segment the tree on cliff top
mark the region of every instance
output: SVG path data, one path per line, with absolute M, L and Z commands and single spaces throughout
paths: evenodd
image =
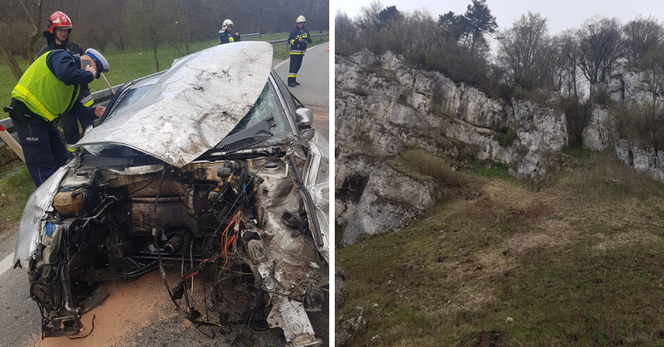
M 496 17 L 492 16 L 491 12 L 486 3 L 486 0 L 472 0 L 472 4 L 468 6 L 464 15 L 456 15 L 451 11 L 443 15 L 439 16 L 439 26 L 443 32 L 443 36 L 456 41 L 469 48 L 470 52 L 474 54 L 479 44 L 486 44 L 485 34 L 494 34 L 498 26 L 496 21 Z
M 538 13 L 535 14 L 528 12 L 515 21 L 512 27 L 503 31 L 499 37 L 498 60 L 509 72 L 513 83 L 525 89 L 532 89 L 544 85 L 547 81 L 542 64 L 547 52 L 547 47 L 549 40 L 547 32 L 547 20 Z
M 647 18 L 637 18 L 627 23 L 623 28 L 625 39 L 626 56 L 629 61 L 633 62 L 645 57 L 649 53 L 658 48 L 664 40 L 664 29 L 656 19 L 651 17 Z
M 623 54 L 622 30 L 618 19 L 614 18 L 595 18 L 586 22 L 577 33 L 579 40 L 580 55 L 579 58 L 579 64 L 582 71 L 592 87 L 601 82 L 607 82 L 611 73 L 616 66 L 616 62 Z

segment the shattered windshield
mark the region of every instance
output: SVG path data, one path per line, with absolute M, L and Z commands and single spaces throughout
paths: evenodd
M 275 90 L 271 83 L 268 81 L 257 101 L 249 112 L 228 135 L 232 135 L 252 126 L 265 119 L 272 117 L 274 117 L 275 122 L 271 130 L 272 135 L 283 134 L 286 130 L 286 125 L 285 114 Z
M 112 118 L 121 111 L 138 100 L 153 86 L 151 85 L 145 85 L 130 90 L 122 98 L 114 107 L 111 112 L 103 121 L 106 121 Z

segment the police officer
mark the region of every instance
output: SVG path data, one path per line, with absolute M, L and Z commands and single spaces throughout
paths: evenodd
M 296 20 L 296 28 L 290 33 L 288 41 L 291 46 L 290 51 L 290 67 L 288 77 L 288 86 L 293 87 L 300 84 L 296 80 L 298 72 L 301 66 L 307 46 L 307 44 L 312 42 L 309 32 L 305 28 L 306 20 L 304 16 L 300 15 Z
M 220 31 L 219 44 L 222 44 L 236 42 L 242 41 L 241 40 L 239 32 L 235 32 L 235 34 L 230 34 L 233 26 L 233 22 L 229 19 L 227 19 L 222 23 L 222 27 Z
M 13 109 L 10 114 L 25 156 L 26 165 L 37 188 L 60 167 L 67 162 L 67 150 L 55 125 L 59 117 L 68 112 L 78 119 L 93 120 L 103 115 L 105 107 L 85 107 L 78 98 L 82 84 L 86 85 L 99 77 L 101 72 L 109 71 L 109 62 L 95 49 L 88 49 L 83 56 L 73 56 L 65 50 L 54 50 L 40 56 L 25 72 L 12 92 L 11 105 Z
M 81 45 L 69 39 L 69 36 L 72 30 L 73 25 L 69 17 L 64 13 L 60 11 L 56 11 L 50 16 L 47 30 L 43 32 L 43 36 L 47 39 L 47 44 L 42 47 L 38 53 L 38 57 L 49 51 L 57 49 L 61 49 L 65 50 L 74 56 L 80 56 L 85 54 L 85 51 Z M 61 123 L 68 151 L 75 151 L 71 146 L 80 140 L 80 135 L 78 123 L 80 122 L 81 128 L 85 130 L 88 126 L 93 125 L 94 120 L 82 119 L 77 119 L 68 113 L 61 116 Z M 79 99 L 86 106 L 92 106 L 93 102 L 91 93 L 87 85 L 81 87 Z

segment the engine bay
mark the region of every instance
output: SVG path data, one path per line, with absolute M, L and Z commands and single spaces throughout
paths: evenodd
M 82 159 L 78 165 L 69 165 L 54 195 L 52 206 L 42 219 L 36 249 L 29 259 L 30 295 L 38 303 L 42 316 L 42 337 L 79 335 L 84 329 L 80 317 L 100 302 L 101 283 L 109 281 L 130 280 L 159 269 L 167 293 L 180 313 L 206 335 L 226 334 L 237 325 L 247 325 L 258 331 L 281 328 L 289 346 L 312 346 L 321 344 L 306 313 L 320 311 L 327 306 L 329 285 L 326 234 L 319 225 L 314 204 L 301 179 L 310 158 L 300 151 L 291 149 L 272 153 L 250 154 L 195 161 L 179 168 L 160 163 L 125 166 L 91 164 Z M 247 299 L 239 304 L 226 295 L 232 291 L 242 291 Z

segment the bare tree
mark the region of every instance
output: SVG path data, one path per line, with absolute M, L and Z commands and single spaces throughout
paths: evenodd
M 560 53 L 562 57 L 563 79 L 563 83 L 562 87 L 564 96 L 573 97 L 574 100 L 580 100 L 581 96 L 579 90 L 579 79 L 582 79 L 579 67 L 580 54 L 578 40 L 576 34 L 571 30 L 566 30 L 554 39 L 554 44 L 560 46 Z
M 80 6 L 76 6 L 76 10 L 78 19 L 74 23 L 76 29 L 74 32 L 85 38 L 87 45 L 105 52 L 106 47 L 111 43 L 116 32 L 121 29 L 122 21 L 118 19 L 117 8 L 122 8 L 123 1 L 98 0 L 93 3 L 87 2 Z
M 28 19 L 31 24 L 33 29 L 27 40 L 25 49 L 25 53 L 30 64 L 34 63 L 34 46 L 35 44 L 41 36 L 42 31 L 41 27 L 42 13 L 42 0 L 34 0 L 34 4 L 31 4 L 32 11 L 29 10 L 24 3 L 23 0 L 18 0 L 23 8 Z
M 22 70 L 15 59 L 14 54 L 22 54 L 28 59 L 31 64 L 34 60 L 34 45 L 38 39 L 41 32 L 39 29 L 41 18 L 42 4 L 42 0 L 36 0 L 30 4 L 30 9 L 24 4 L 23 0 L 18 0 L 18 3 L 11 1 L 3 2 L 0 9 L 6 21 L 0 24 L 0 30 L 3 34 L 0 38 L 0 50 L 4 59 L 16 80 L 18 81 L 22 75 Z M 24 39 L 27 35 L 27 40 Z
M 598 83 L 607 81 L 617 61 L 623 54 L 623 44 L 621 35 L 622 31 L 618 19 L 614 18 L 609 19 L 605 18 L 595 18 L 587 21 L 577 33 L 579 44 L 580 53 L 579 58 L 579 66 L 591 85 L 591 88 Z
M 335 18 L 335 38 L 336 40 L 335 44 L 336 48 L 335 50 L 337 54 L 347 55 L 351 54 L 356 50 L 358 45 L 356 43 L 359 37 L 359 32 L 358 28 L 352 20 L 344 12 L 338 13 Z
M 637 18 L 627 23 L 623 28 L 625 36 L 625 41 L 626 55 L 629 61 L 634 61 L 641 58 L 650 51 L 657 48 L 661 44 L 664 39 L 664 29 L 658 21 L 652 17 L 646 18 Z
M 523 88 L 530 89 L 534 88 L 542 84 L 542 71 L 538 71 L 538 64 L 543 66 L 542 62 L 545 58 L 546 50 L 548 44 L 547 25 L 547 20 L 538 13 L 535 14 L 528 12 L 515 21 L 512 27 L 504 31 L 499 37 L 498 61 L 508 70 L 515 84 Z
M 158 49 L 159 45 L 165 40 L 167 33 L 167 28 L 175 23 L 174 17 L 172 12 L 158 0 L 134 0 L 129 3 L 129 19 L 128 23 L 136 41 L 152 48 L 153 52 L 156 72 L 159 72 Z
M 364 29 L 368 29 L 378 27 L 380 22 L 379 14 L 383 7 L 382 3 L 378 0 L 374 0 L 367 6 L 360 8 L 361 15 L 358 17 L 357 21 L 359 26 Z
M 410 38 L 408 41 L 408 50 L 413 51 L 432 51 L 441 47 L 440 34 L 440 30 L 437 23 L 431 14 L 431 13 L 426 10 L 415 10 L 412 14 L 406 17 L 406 35 Z
M 22 76 L 22 71 L 14 57 L 11 53 L 5 46 L 2 39 L 2 36 L 0 36 L 0 51 L 2 54 L 4 59 L 11 71 L 16 80 L 19 81 Z

